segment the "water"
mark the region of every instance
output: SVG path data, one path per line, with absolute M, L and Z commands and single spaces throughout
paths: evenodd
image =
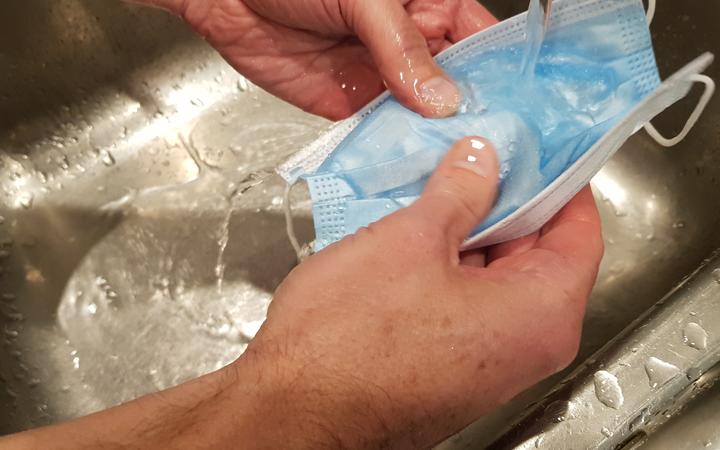
M 623 393 L 616 376 L 604 370 L 600 370 L 594 374 L 594 382 L 595 394 L 599 401 L 610 408 L 617 409 L 623 405 L 624 401 Z
M 712 275 L 715 281 L 719 284 L 720 284 L 720 268 L 713 270 Z
M 30 193 L 25 193 L 20 195 L 20 197 L 18 201 L 19 205 L 24 209 L 29 209 L 32 207 L 34 199 L 34 195 Z
M 649 410 L 645 407 L 637 417 L 630 422 L 629 427 L 630 432 L 634 431 L 646 424 L 650 414 Z
M 686 376 L 689 380 L 693 381 L 699 379 L 702 375 L 702 370 L 698 368 L 691 368 L 686 371 Z
M 541 448 L 543 444 L 544 440 L 544 436 L 542 435 L 538 437 L 537 438 L 534 443 L 535 448 Z
M 614 434 L 609 428 L 605 427 L 604 426 L 601 430 L 601 432 L 604 436 L 609 438 L 613 436 Z
M 531 0 L 528 11 L 526 31 L 526 47 L 521 72 L 523 77 L 527 79 L 532 79 L 534 75 L 535 70 L 544 39 L 546 30 L 546 12 L 540 0 Z
M 224 261 L 224 257 L 230 238 L 230 226 L 233 213 L 233 208 L 232 206 L 233 202 L 231 197 L 228 202 L 228 206 L 220 228 L 220 236 L 218 240 L 218 250 L 215 268 L 214 271 L 216 278 L 217 294 L 222 294 L 223 285 L 225 274 L 226 265 Z
M 574 419 L 576 416 L 575 409 L 576 407 L 574 403 L 563 400 L 559 400 L 551 403 L 545 408 L 545 416 L 549 417 L 553 423 L 558 423 Z
M 708 337 L 707 332 L 698 324 L 693 322 L 689 322 L 686 326 L 683 331 L 683 342 L 687 345 L 693 348 L 698 350 L 703 351 L 707 349 L 707 343 Z
M 108 151 L 103 151 L 101 154 L 101 160 L 104 165 L 109 167 L 115 165 L 116 161 L 113 155 Z
M 650 357 L 645 364 L 645 369 L 648 379 L 651 388 L 657 388 L 664 385 L 676 376 L 679 372 L 679 368 L 672 364 L 659 359 L 655 357 Z

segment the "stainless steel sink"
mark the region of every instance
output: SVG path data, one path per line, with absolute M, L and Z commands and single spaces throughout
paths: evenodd
M 240 355 L 262 321 L 273 290 L 295 264 L 295 254 L 287 240 L 281 206 L 283 184 L 271 171 L 274 166 L 323 131 L 330 123 L 301 112 L 248 84 L 176 18 L 116 1 L 74 0 L 6 0 L 0 20 L 0 367 L 0 435 L 86 414 L 178 383 L 221 366 Z M 578 364 L 601 347 L 663 296 L 720 244 L 720 100 L 715 98 L 689 139 L 675 149 L 662 149 L 641 132 L 630 140 L 594 181 L 604 221 L 607 254 L 590 304 Z M 706 49 L 720 54 L 720 2 L 661 2 L 653 28 L 660 69 L 666 76 Z M 506 407 L 441 445 L 445 448 L 480 448 L 496 439 L 498 432 L 559 379 L 560 375 L 527 392 Z M 672 108 L 654 123 L 667 134 L 679 131 L 699 94 L 695 91 L 688 100 Z M 307 193 L 299 189 L 294 194 L 296 228 L 302 241 L 313 240 Z M 520 11 L 527 1 L 486 1 L 500 18 Z M 720 64 L 708 73 L 718 80 Z

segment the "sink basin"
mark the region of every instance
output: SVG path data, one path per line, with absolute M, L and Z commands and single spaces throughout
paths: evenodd
M 272 292 L 297 261 L 286 236 L 282 207 L 283 184 L 271 169 L 330 125 L 278 100 L 247 83 L 177 19 L 163 13 L 122 3 L 87 0 L 6 0 L 0 24 L 0 303 L 0 434 L 10 433 L 87 414 L 176 384 L 225 365 L 240 355 L 262 322 Z M 720 243 L 720 100 L 714 99 L 688 139 L 674 149 L 661 148 L 642 132 L 632 138 L 593 181 L 603 219 L 607 252 L 588 310 L 578 364 L 603 346 L 701 263 Z M 720 4 L 713 2 L 661 2 L 652 28 L 661 71 L 665 77 L 705 50 L 720 54 L 720 36 L 714 19 L 720 16 Z M 445 448 L 480 448 L 495 440 L 498 432 L 559 379 L 560 375 L 544 382 L 441 446 Z M 700 94 L 700 90 L 653 122 L 667 136 L 680 130 Z M 308 195 L 300 188 L 293 191 L 296 232 L 303 243 L 314 239 Z M 498 18 L 519 12 L 527 1 L 486 1 Z M 714 65 L 708 75 L 718 79 L 720 65 Z

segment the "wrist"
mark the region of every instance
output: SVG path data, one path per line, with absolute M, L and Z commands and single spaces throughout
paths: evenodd
M 397 447 L 399 443 L 391 430 L 398 430 L 386 419 L 396 414 L 389 411 L 391 404 L 388 394 L 377 388 L 369 388 L 368 383 L 346 376 L 331 373 L 315 363 L 296 365 L 283 358 L 269 355 L 265 356 L 252 347 L 228 369 L 233 371 L 234 382 L 232 387 L 234 402 L 240 412 L 235 428 L 247 438 L 269 448 L 370 448 Z

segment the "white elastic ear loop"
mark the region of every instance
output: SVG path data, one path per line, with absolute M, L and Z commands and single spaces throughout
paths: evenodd
M 297 256 L 298 262 L 301 262 L 312 254 L 312 250 L 311 245 L 307 245 L 301 246 L 297 238 L 293 222 L 290 198 L 291 190 L 295 183 L 288 183 L 285 188 L 283 199 L 283 208 L 286 225 L 286 232 L 289 240 Z
M 656 9 L 656 0 L 648 0 L 648 4 L 647 13 L 646 13 L 648 25 L 651 25 L 653 21 L 655 15 Z
M 293 184 L 288 183 L 285 188 L 283 199 L 283 208 L 286 224 L 286 232 L 290 242 L 297 255 L 299 261 L 300 259 L 302 249 L 298 241 L 294 228 L 292 213 L 290 202 L 290 195 Z
M 699 74 L 693 74 L 688 78 L 693 81 L 705 84 L 705 89 L 697 105 L 688 119 L 683 129 L 678 135 L 673 138 L 668 139 L 661 135 L 655 127 L 649 121 L 644 127 L 649 136 L 653 139 L 660 145 L 666 147 L 671 147 L 676 145 L 686 138 L 698 121 L 712 97 L 716 87 L 714 80 L 705 75 Z

